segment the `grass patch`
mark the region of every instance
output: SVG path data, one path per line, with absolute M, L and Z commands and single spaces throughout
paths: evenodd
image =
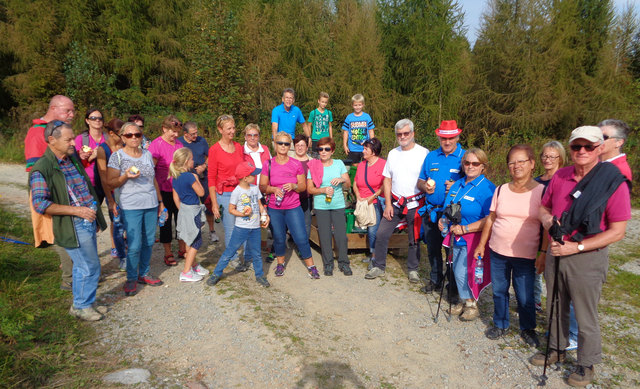
M 24 152 L 24 136 L 14 135 L 15 136 L 8 138 L 0 135 L 0 161 L 4 162 L 21 163 L 25 163 Z
M 53 376 L 60 374 L 76 377 L 72 386 L 89 384 L 92 379 L 75 373 L 80 372 L 80 365 L 85 357 L 80 351 L 81 345 L 92 338 L 94 333 L 93 329 L 67 314 L 71 299 L 69 293 L 60 290 L 59 258 L 54 251 L 46 249 L 37 249 L 32 246 L 0 242 L 0 381 L 3 387 L 37 387 L 46 385 Z M 0 208 L 0 235 L 27 242 L 32 241 L 31 224 L 25 219 Z

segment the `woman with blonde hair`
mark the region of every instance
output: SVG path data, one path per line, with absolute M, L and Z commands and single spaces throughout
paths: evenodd
M 209 272 L 198 263 L 195 263 L 195 257 L 202 244 L 201 228 L 203 224 L 202 217 L 203 210 L 199 199 L 204 195 L 204 190 L 196 174 L 192 172 L 194 162 L 191 150 L 187 148 L 182 148 L 175 151 L 169 168 L 172 179 L 173 197 L 179 211 L 176 229 L 179 239 L 186 244 L 186 252 L 184 268 L 179 279 L 183 282 L 193 282 L 202 280 Z

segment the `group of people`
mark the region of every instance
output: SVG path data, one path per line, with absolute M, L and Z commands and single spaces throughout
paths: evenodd
M 427 244 L 430 272 L 424 292 L 441 291 L 449 274 L 450 313 L 467 322 L 480 317 L 477 301 L 481 291 L 492 283 L 494 307 L 493 326 L 485 333 L 490 340 L 503 336 L 509 328 L 509 286 L 514 283 L 522 339 L 532 346 L 540 345 L 535 331 L 542 281 L 536 275 L 544 272 L 549 297 L 556 286 L 560 333 L 551 325 L 549 362 L 562 361 L 573 333 L 577 334 L 578 368 L 569 378 L 570 385 L 587 385 L 593 378 L 593 365 L 601 360 L 600 335 L 596 308 L 608 265 L 607 245 L 622 239 L 630 213 L 631 171 L 621 150 L 630 129 L 622 120 L 605 120 L 598 125 L 575 128 L 569 140 L 571 166 L 560 141 L 546 143 L 538 155 L 546 173 L 534 178 L 537 156 L 531 145 L 514 145 L 505 158 L 511 180 L 497 188 L 486 175 L 488 156 L 479 148 L 463 149 L 458 140 L 462 131 L 454 120 L 444 120 L 435 131 L 441 147 L 431 152 L 415 142 L 414 122 L 404 118 L 393 126 L 398 145 L 383 159 L 381 142 L 375 137 L 373 121 L 363 110 L 364 98 L 356 94 L 352 100 L 354 111 L 343 124 L 343 148 L 357 168 L 353 183 L 343 161 L 332 158 L 336 148 L 326 94 L 322 93 L 307 123 L 295 105 L 294 91 L 288 88 L 272 114 L 273 152 L 259 142 L 260 128 L 255 123 L 244 127 L 244 145 L 235 141 L 236 123 L 232 115 L 221 115 L 215 123 L 221 139 L 210 147 L 193 122 L 182 123 L 172 114 L 162 122 L 162 134 L 150 143 L 144 133 L 144 119 L 136 114 L 125 123 L 115 118 L 106 124 L 99 109 L 86 112 L 87 131 L 75 137 L 70 124 L 75 112 L 71 99 L 55 95 L 45 116 L 35 120 L 25 145 L 36 244 L 51 242 L 65 248 L 72 262 L 72 314 L 86 320 L 100 320 L 107 309 L 94 303 L 100 269 L 95 233 L 108 227 L 99 206 L 106 199 L 112 224 L 112 252 L 126 272 L 125 295 L 135 295 L 138 284 L 158 286 L 163 282 L 148 272 L 158 221 L 166 266 L 178 265 L 171 250 L 174 222 L 179 243 L 178 257 L 185 259 L 180 281 L 199 281 L 211 273 L 194 259 L 202 243 L 201 227 L 208 221 L 212 243 L 218 240 L 213 219 L 222 219 L 225 250 L 206 282 L 212 286 L 219 282 L 228 263 L 241 272 L 253 266 L 257 283 L 268 288 L 261 252 L 269 228 L 274 243 L 266 262 L 275 260 L 275 277 L 284 276 L 287 233 L 291 237 L 311 279 L 321 278 L 309 245 L 312 212 L 316 219 L 324 276 L 333 276 L 336 246 L 338 270 L 346 276 L 353 275 L 348 255 L 344 194 L 352 188 L 357 201 L 370 208 L 375 221 L 367 225 L 370 254 L 366 280 L 384 276 L 389 240 L 399 224 L 406 225 L 408 242 L 407 271 L 409 282 L 419 283 L 420 240 Z M 530 361 L 539 366 L 546 356 L 537 354 Z M 296 123 L 303 124 L 304 134 L 295 134 Z M 63 278 L 70 266 L 63 263 Z M 244 246 L 243 260 L 237 250 Z M 547 313 L 553 302 L 547 298 Z

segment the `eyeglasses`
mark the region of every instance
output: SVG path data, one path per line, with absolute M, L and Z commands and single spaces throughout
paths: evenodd
M 554 160 L 559 158 L 559 156 L 543 155 L 541 156 L 541 160 Z
M 136 138 L 140 138 L 142 137 L 142 133 L 138 132 L 134 133 L 126 133 L 122 135 L 124 137 L 128 139 L 130 139 L 134 137 Z
M 408 137 L 411 133 L 411 131 L 407 131 L 409 132 L 396 132 L 396 136 L 400 138 L 404 137 Z
M 524 165 L 527 162 L 531 160 L 529 159 L 525 160 L 519 160 L 507 163 L 509 167 L 513 167 L 517 165 L 520 166 Z
M 246 137 L 257 137 L 260 135 L 258 134 L 246 134 Z
M 88 120 L 93 121 L 103 121 L 103 117 L 91 116 L 87 118 Z
M 473 162 L 465 160 L 463 163 L 463 165 L 468 167 L 469 166 L 478 167 L 483 164 L 480 162 Z
M 278 141 L 274 143 L 277 143 L 275 144 L 282 146 L 286 146 L 288 147 L 292 144 L 289 142 L 280 142 Z
M 182 127 L 182 123 L 179 121 L 174 121 L 170 123 L 175 127 Z
M 320 152 L 324 151 L 325 152 L 331 152 L 332 150 L 332 148 L 330 147 L 319 147 L 316 149 Z
M 591 144 L 584 144 L 586 145 L 578 144 L 573 144 L 569 146 L 572 151 L 579 152 L 583 147 L 587 152 L 591 152 L 594 150 L 598 147 L 599 147 L 599 144 L 595 145 Z

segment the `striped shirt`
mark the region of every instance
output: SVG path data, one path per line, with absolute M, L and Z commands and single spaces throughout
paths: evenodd
M 67 186 L 67 193 L 70 189 L 74 196 L 69 195 L 69 204 L 73 206 L 90 206 L 94 200 L 91 194 L 86 182 L 75 166 L 68 157 L 63 159 L 58 159 L 59 166 L 64 175 Z M 45 214 L 45 210 L 52 204 L 50 191 L 45 180 L 43 175 L 38 171 L 34 171 L 31 176 L 30 183 L 32 195 L 32 201 L 35 211 L 41 214 Z

